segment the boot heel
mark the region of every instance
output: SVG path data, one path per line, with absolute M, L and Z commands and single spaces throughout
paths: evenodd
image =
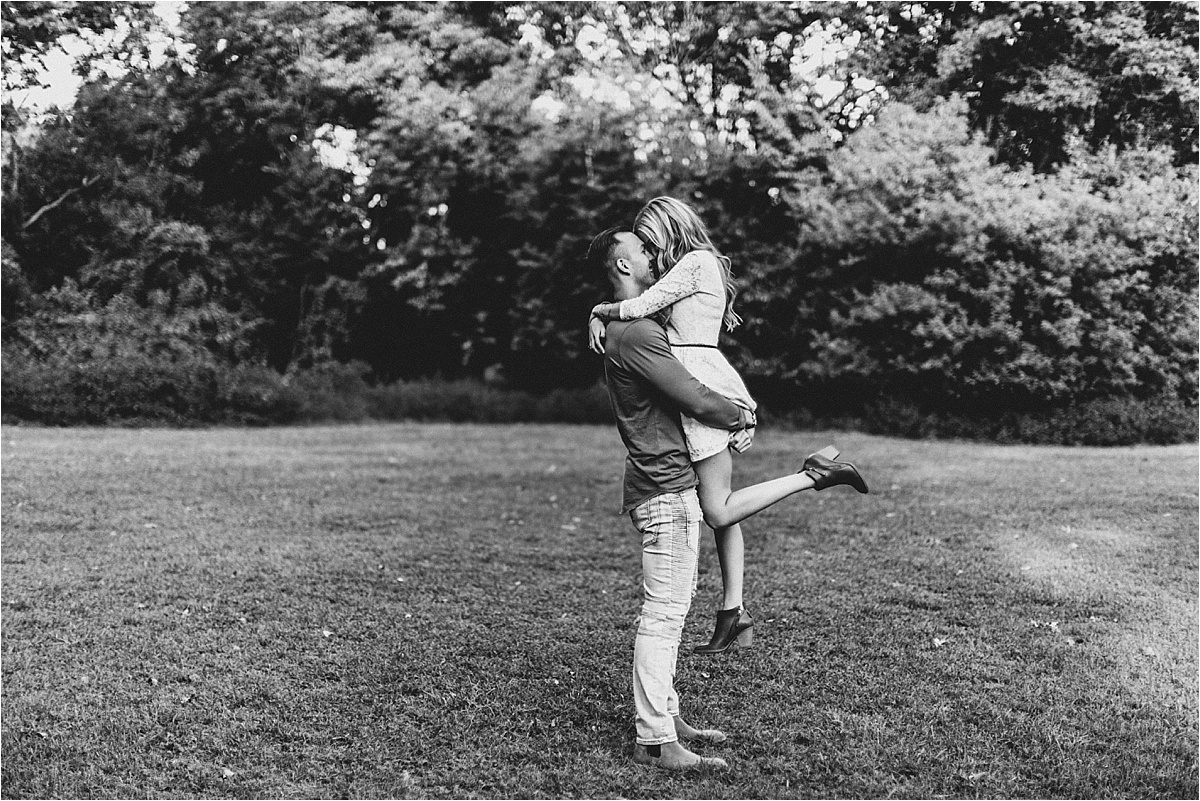
M 754 630 L 752 627 L 744 630 L 736 637 L 735 641 L 739 648 L 748 648 L 753 645 L 754 637 Z
M 830 460 L 835 460 L 840 454 L 840 450 L 833 445 L 830 445 L 818 451 L 813 455 L 821 456 Z

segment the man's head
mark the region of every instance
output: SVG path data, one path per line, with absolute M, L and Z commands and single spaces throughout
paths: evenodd
M 645 245 L 632 231 L 616 226 L 605 231 L 595 237 L 589 248 L 586 260 L 595 272 L 603 272 L 609 279 L 617 300 L 630 299 L 639 295 L 655 281 L 651 268 L 650 255 Z

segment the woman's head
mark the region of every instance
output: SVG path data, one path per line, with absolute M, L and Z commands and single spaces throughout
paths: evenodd
M 714 245 L 703 222 L 695 211 L 687 204 L 674 198 L 664 196 L 655 198 L 648 202 L 638 214 L 634 223 L 634 232 L 655 250 L 654 261 L 655 273 L 660 276 L 668 271 L 687 253 L 697 250 L 708 251 L 716 257 L 721 268 L 726 298 L 724 321 L 727 329 L 731 330 L 742 321 L 733 309 L 733 302 L 737 292 L 737 288 L 731 273 L 729 259 L 723 256 Z

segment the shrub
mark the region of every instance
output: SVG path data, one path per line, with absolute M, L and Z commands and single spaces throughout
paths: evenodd
M 1060 408 L 1099 398 L 1172 395 L 1194 403 L 1197 384 L 1197 203 L 1195 166 L 1176 169 L 1168 152 L 1137 150 L 1082 155 L 1056 174 L 1044 175 L 993 164 L 993 150 L 971 136 L 960 105 L 950 103 L 925 114 L 894 103 L 829 157 L 828 175 L 797 178 L 779 194 L 796 231 L 793 243 L 780 245 L 777 256 L 746 261 L 745 331 L 737 336 L 752 356 L 740 359 L 748 380 L 790 381 L 797 387 L 820 385 L 840 400 L 857 400 L 861 387 L 926 406 L 944 400 L 957 406 L 1003 395 L 1031 410 L 1049 405 Z
M 218 362 L 186 359 L 160 362 L 145 358 L 106 358 L 74 363 L 63 359 L 33 360 L 18 351 L 5 349 L 0 386 L 4 421 L 65 425 L 128 423 L 166 423 L 176 425 L 227 423 L 261 425 L 293 422 L 303 419 L 306 399 L 302 392 L 286 385 L 279 373 L 258 365 L 229 366 Z
M 6 353 L 3 360 L 3 410 L 5 418 L 62 425 L 97 424 L 119 421 L 158 421 L 182 424 L 211 421 L 217 392 L 216 374 L 211 365 L 187 361 L 157 362 L 143 359 L 97 360 L 75 364 L 58 359 L 40 362 L 24 359 L 14 353 Z
M 1033 411 L 979 410 L 972 413 L 924 410 L 912 403 L 895 400 L 881 401 L 872 405 L 855 425 L 845 417 L 838 420 L 809 420 L 810 427 L 834 424 L 838 427 L 860 428 L 876 434 L 917 438 L 952 438 L 1003 443 L 1109 446 L 1144 444 L 1171 444 L 1195 442 L 1200 435 L 1200 409 L 1169 395 L 1146 399 L 1103 399 Z
M 556 390 L 537 400 L 538 419 L 572 423 L 599 423 L 610 424 L 614 420 L 606 387 L 602 384 L 596 384 L 584 389 Z
M 282 380 L 297 403 L 297 419 L 309 422 L 334 421 L 349 422 L 362 421 L 372 416 L 371 389 L 365 380 L 369 370 L 364 364 L 356 362 L 347 364 L 328 361 L 303 370 L 291 371 Z
M 284 424 L 304 419 L 305 399 L 302 389 L 288 384 L 277 371 L 259 364 L 246 364 L 224 369 L 218 373 L 218 395 L 211 419 L 226 423 L 254 425 Z
M 601 385 L 572 390 L 559 389 L 541 397 L 525 391 L 493 387 L 476 381 L 466 380 L 445 381 L 437 379 L 424 379 L 413 381 L 400 381 L 373 389 L 373 418 L 463 422 L 467 421 L 502 423 L 527 422 L 556 422 L 603 423 L 612 420 L 606 389 Z

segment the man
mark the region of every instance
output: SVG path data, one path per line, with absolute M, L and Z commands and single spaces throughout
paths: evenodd
M 670 770 L 685 770 L 702 767 L 727 768 L 721 758 L 702 757 L 682 746 L 680 738 L 719 743 L 727 738 L 717 730 L 698 731 L 682 720 L 673 681 L 684 621 L 695 591 L 702 515 L 696 489 L 698 482 L 690 460 L 679 416 L 681 411 L 707 425 L 737 432 L 734 447 L 749 448 L 755 422 L 754 414 L 704 386 L 672 355 L 664 328 L 651 319 L 610 322 L 607 327 L 604 364 L 610 400 L 628 456 L 625 463 L 622 512 L 628 512 L 642 537 L 643 601 L 635 643 L 633 677 L 637 734 L 634 761 Z M 635 233 L 615 227 L 595 237 L 588 252 L 588 263 L 607 274 L 618 301 L 636 297 L 654 283 L 647 251 Z

